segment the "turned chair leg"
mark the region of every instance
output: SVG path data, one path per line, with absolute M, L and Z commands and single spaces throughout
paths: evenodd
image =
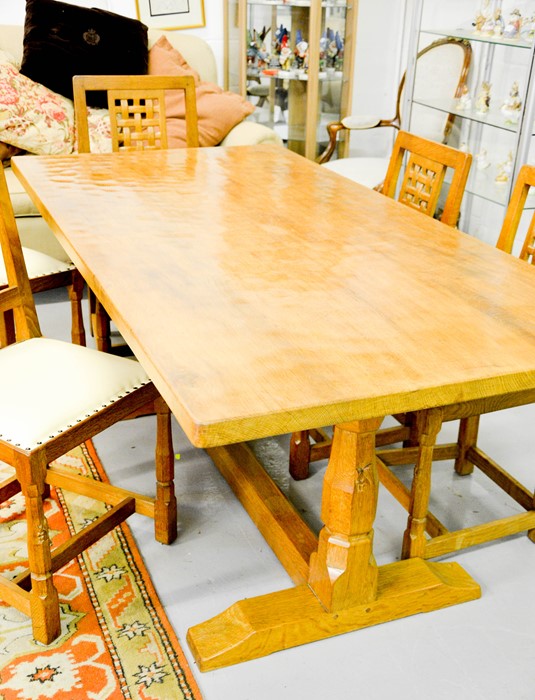
M 309 474 L 309 468 L 311 453 L 311 445 L 309 431 L 305 430 L 294 432 L 291 437 L 289 452 L 289 469 L 291 477 L 295 480 L 302 480 L 308 478 Z
M 111 342 L 110 317 L 96 296 L 95 298 L 95 304 L 93 317 L 95 342 L 98 350 L 105 352 L 111 352 Z
M 177 503 L 174 486 L 174 455 L 171 426 L 171 413 L 165 401 L 161 397 L 153 403 L 156 412 L 157 426 L 156 453 L 155 452 L 156 472 L 155 527 L 155 539 L 164 544 L 170 544 L 177 538 Z
M 73 344 L 86 346 L 86 340 L 82 309 L 82 304 L 84 285 L 84 281 L 78 270 L 73 270 L 72 277 L 72 284 L 68 286 L 68 290 L 71 306 L 72 328 L 71 333 L 71 337 Z
M 30 606 L 33 634 L 36 641 L 48 645 L 59 636 L 61 629 L 58 593 L 53 581 L 51 549 L 47 522 L 44 514 L 43 503 L 47 465 L 44 453 L 36 453 L 15 466 L 26 504 L 28 559 L 31 578 Z

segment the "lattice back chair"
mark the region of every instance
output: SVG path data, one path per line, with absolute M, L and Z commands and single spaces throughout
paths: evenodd
M 176 503 L 173 481 L 173 451 L 169 409 L 139 363 L 85 347 L 42 337 L 3 170 L 0 174 L 0 242 L 8 283 L 0 292 L 0 320 L 7 311 L 13 315 L 16 342 L 0 347 L 0 460 L 14 468 L 14 475 L 0 482 L 0 498 L 2 502 L 22 491 L 26 505 L 28 568 L 13 579 L 0 577 L 0 599 L 31 617 L 34 638 L 46 645 L 60 635 L 60 610 L 53 574 L 70 560 L 135 512 L 154 517 L 156 537 L 163 544 L 175 540 L 177 529 Z M 76 474 L 68 468 L 53 465 L 54 460 L 113 424 L 138 412 L 146 412 L 149 406 L 155 407 L 157 415 L 156 465 L 156 498 L 149 498 Z M 48 533 L 45 497 L 50 485 L 85 495 L 111 505 L 105 514 L 52 551 Z
M 165 95 L 167 91 L 178 90 L 184 92 L 186 127 L 186 147 L 199 147 L 195 84 L 192 76 L 171 76 L 143 75 L 141 76 L 73 76 L 73 89 L 79 153 L 90 152 L 91 148 L 88 124 L 87 93 L 91 91 L 106 91 L 109 110 L 113 152 L 166 149 L 168 146 L 165 107 Z M 91 327 L 98 349 L 108 352 L 112 351 L 109 316 L 91 290 L 89 292 Z
M 455 114 L 426 109 L 417 104 L 418 100 L 438 100 L 445 104 L 461 95 L 468 78 L 472 55 L 472 49 L 468 41 L 448 37 L 434 42 L 421 50 L 417 55 L 414 89 L 414 101 L 411 118 L 411 133 L 431 140 L 456 146 Z M 379 187 L 383 180 L 389 163 L 389 157 L 353 156 L 336 160 L 331 160 L 337 148 L 337 139 L 340 134 L 344 134 L 348 137 L 351 132 L 387 127 L 399 130 L 401 126 L 402 113 L 405 85 L 405 73 L 398 88 L 394 117 L 388 119 L 367 115 L 350 115 L 328 125 L 329 144 L 317 161 L 338 173 L 361 184 L 374 188 Z
M 184 91 L 186 126 L 186 147 L 195 147 L 199 146 L 195 86 L 193 76 L 159 76 L 155 75 L 129 76 L 86 76 L 73 77 L 73 87 L 78 145 L 78 152 L 91 152 L 88 124 L 87 92 L 103 91 L 107 93 L 113 151 L 147 150 L 167 149 L 167 132 L 165 106 L 165 92 L 172 90 Z
M 394 198 L 399 188 L 397 196 L 400 202 L 428 216 L 434 216 L 447 169 L 451 169 L 453 173 L 441 218 L 442 223 L 452 226 L 457 224 L 464 191 L 472 162 L 472 156 L 447 146 L 401 131 L 397 135 L 382 191 L 384 195 Z M 309 474 L 309 463 L 329 457 L 332 439 L 322 427 L 293 433 L 290 442 L 289 466 L 292 477 L 297 480 L 306 479 Z M 411 433 L 409 422 L 404 415 L 395 416 L 402 425 L 398 428 L 386 429 L 378 432 L 378 445 L 385 445 L 402 440 L 408 440 Z M 398 182 L 405 155 L 407 162 L 400 188 Z
M 396 138 L 382 190 L 386 196 L 396 198 L 396 190 L 399 189 L 397 200 L 429 216 L 434 216 L 445 179 L 447 169 L 454 171 L 440 220 L 447 225 L 456 226 L 459 218 L 461 204 L 472 160 L 472 155 L 444 145 L 419 137 L 407 132 L 400 131 Z M 406 159 L 401 185 L 398 185 L 399 178 Z
M 490 457 L 478 445 L 478 433 L 481 414 L 509 407 L 502 401 L 499 405 L 492 399 L 458 404 L 439 411 L 420 412 L 410 416 L 411 433 L 406 447 L 377 451 L 378 463 L 382 481 L 407 510 L 409 515 L 402 548 L 402 557 L 434 557 L 510 535 L 526 531 L 531 540 L 535 542 L 535 494 Z M 441 460 L 454 460 L 455 470 L 461 477 L 471 474 L 476 466 L 502 489 L 526 511 L 479 525 L 455 531 L 448 530 L 428 509 L 430 496 L 432 463 Z M 535 186 L 535 166 L 525 165 L 520 170 L 496 247 L 507 253 L 512 253 L 529 190 Z M 529 264 L 535 264 L 535 216 L 533 214 L 518 256 Z M 443 421 L 460 419 L 457 443 L 435 445 L 436 437 Z M 388 467 L 416 464 L 410 492 Z M 515 397 L 514 406 L 535 401 L 535 392 L 522 392 L 522 401 Z

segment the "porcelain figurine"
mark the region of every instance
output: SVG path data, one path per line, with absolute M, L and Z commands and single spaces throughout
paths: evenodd
M 513 155 L 511 150 L 508 155 L 507 160 L 497 165 L 498 171 L 494 181 L 498 184 L 504 184 L 508 182 L 510 178 L 512 173 L 513 159 Z
M 468 87 L 465 83 L 462 89 L 462 95 L 457 99 L 456 109 L 460 111 L 467 110 L 471 109 L 472 103 Z
M 487 151 L 483 148 L 476 156 L 476 166 L 478 170 L 483 170 L 489 167 L 490 163 L 487 157 Z
M 491 15 L 484 21 L 482 25 L 480 30 L 480 34 L 484 36 L 492 36 L 494 33 L 496 24 L 495 19 L 493 15 Z
M 520 37 L 529 43 L 532 43 L 535 35 L 535 15 L 524 19 L 520 32 Z
M 505 38 L 514 39 L 518 38 L 520 33 L 520 29 L 522 24 L 522 17 L 520 12 L 516 7 L 510 14 L 504 29 L 503 35 Z
M 293 53 L 291 49 L 288 44 L 289 38 L 287 34 L 282 38 L 279 60 L 282 70 L 286 71 L 290 70 L 293 59 Z
M 492 18 L 492 13 L 490 5 L 490 0 L 482 0 L 481 6 L 476 15 L 472 24 L 474 27 L 474 34 L 478 34 L 482 33 L 484 27 Z
M 478 114 L 485 114 L 489 111 L 491 95 L 490 94 L 491 84 L 483 81 L 479 92 L 477 96 L 476 103 L 476 110 Z
M 304 40 L 302 34 L 300 30 L 298 30 L 296 36 L 296 44 L 294 52 L 295 53 L 297 68 L 300 70 L 307 70 L 308 66 L 308 42 Z
M 271 29 L 264 26 L 261 32 L 254 30 L 252 36 L 249 31 L 248 38 L 247 62 L 251 65 L 261 69 L 268 65 L 269 65 L 270 57 L 265 45 L 265 39 L 270 30 Z
M 501 8 L 497 8 L 495 12 L 494 21 L 494 27 L 493 34 L 495 37 L 499 37 L 503 36 L 504 31 L 505 27 L 505 24 L 502 13 Z
M 519 87 L 518 82 L 515 81 L 512 86 L 508 97 L 505 101 L 501 108 L 502 113 L 507 117 L 507 121 L 513 123 L 517 123 L 519 118 L 522 106 L 522 102 L 519 93 Z

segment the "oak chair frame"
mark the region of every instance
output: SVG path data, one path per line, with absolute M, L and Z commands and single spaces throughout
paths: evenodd
M 196 102 L 195 84 L 193 76 L 168 76 L 150 75 L 128 76 L 97 76 L 87 75 L 73 77 L 73 91 L 78 143 L 78 152 L 84 153 L 91 152 L 88 125 L 87 92 L 105 91 L 107 96 L 112 139 L 112 148 L 114 152 L 123 151 L 167 148 L 167 132 L 165 108 L 165 92 L 172 90 L 182 90 L 185 96 L 186 140 L 187 147 L 198 147 L 199 143 Z
M 168 148 L 165 106 L 165 92 L 172 90 L 180 90 L 184 92 L 186 125 L 186 147 L 199 147 L 199 139 L 196 101 L 195 82 L 193 76 L 165 76 L 151 75 L 129 76 L 104 76 L 86 75 L 73 77 L 73 88 L 78 144 L 78 152 L 89 153 L 91 149 L 88 125 L 87 93 L 91 91 L 106 91 L 109 109 L 113 152 L 125 152 L 135 150 L 156 150 Z M 107 352 L 114 351 L 111 340 L 110 317 L 92 291 L 89 289 L 89 297 L 91 328 L 98 349 Z M 114 350 L 120 352 L 119 348 Z
M 84 279 L 72 263 L 68 269 L 44 274 L 32 275 L 32 268 L 28 265 L 28 271 L 32 293 L 37 293 L 63 287 L 67 287 L 71 308 L 71 339 L 73 343 L 80 345 L 86 345 L 86 340 L 82 309 L 82 302 L 84 286 Z M 0 326 L 0 345 L 5 345 L 14 342 L 15 334 L 14 321 L 11 313 L 7 312 Z M 4 288 L 0 284 L 0 289 Z
M 535 402 L 535 391 L 522 391 L 513 396 L 478 400 L 420 412 L 398 417 L 404 422 L 400 426 L 378 431 L 376 445 L 377 449 L 395 442 L 404 442 L 402 447 L 376 450 L 378 472 L 381 482 L 408 512 L 408 520 L 402 543 L 402 558 L 419 557 L 428 559 L 526 531 L 530 540 L 535 542 L 535 492 L 524 485 L 481 449 L 477 444 L 480 419 L 481 414 Z M 470 475 L 476 466 L 526 511 L 451 532 L 429 509 L 432 463 L 453 459 L 455 472 L 461 476 Z M 520 170 L 496 247 L 508 254 L 512 252 L 529 189 L 535 186 L 535 166 L 524 165 Z M 529 224 L 519 257 L 529 264 L 535 264 L 535 214 Z M 460 420 L 457 442 L 437 445 L 436 440 L 443 421 Z M 327 457 L 330 449 L 330 438 L 323 430 L 311 432 L 317 448 L 311 460 Z M 390 467 L 413 466 L 414 472 L 411 488 L 407 488 Z
M 442 413 L 435 411 L 419 413 L 408 416 L 407 424 L 411 426 L 411 432 L 404 448 L 378 452 L 381 471 L 390 491 L 407 510 L 409 515 L 402 548 L 402 558 L 417 556 L 429 558 L 525 531 L 530 539 L 535 543 L 535 492 L 527 488 L 483 451 L 477 444 L 480 416 L 484 413 L 533 402 L 535 398 L 534 392 L 521 392 L 513 402 L 500 402 L 490 399 L 450 406 Z M 476 466 L 527 512 L 517 514 L 460 530 L 450 531 L 428 510 L 431 482 L 431 469 L 433 461 L 454 459 L 455 472 L 461 476 L 470 475 Z M 535 166 L 524 165 L 519 172 L 506 213 L 496 247 L 511 255 L 530 188 L 535 186 Z M 535 214 L 530 222 L 518 257 L 530 264 L 535 265 Z M 460 419 L 457 443 L 436 446 L 435 441 L 443 421 Z M 388 470 L 388 466 L 414 464 L 415 469 L 411 488 L 409 492 L 401 481 Z M 425 531 L 431 538 L 425 538 Z
M 13 467 L 16 473 L 0 482 L 0 503 L 22 491 L 26 504 L 28 556 L 28 568 L 11 580 L 0 576 L 0 599 L 31 617 L 35 640 L 47 645 L 60 635 L 60 608 L 52 574 L 135 512 L 151 517 L 155 520 L 155 538 L 162 543 L 171 543 L 177 535 L 177 511 L 174 490 L 174 455 L 172 442 L 170 411 L 152 383 L 147 381 L 118 397 L 114 396 L 103 406 L 95 407 L 94 412 L 82 419 L 73 419 L 71 424 L 52 436 L 26 448 L 0 436 L 0 459 Z M 50 464 L 59 457 L 119 421 L 146 412 L 150 408 L 157 413 L 156 462 L 156 497 L 152 498 L 84 477 Z M 3 352 L 16 353 L 29 341 L 41 338 L 40 328 L 4 174 L 0 174 L 0 242 L 9 284 L 0 291 L 0 327 L 6 312 L 13 314 L 16 345 L 0 346 L 0 363 Z M 51 485 L 88 496 L 112 506 L 102 516 L 51 552 L 43 501 Z M 94 359 L 99 354 L 95 349 L 79 348 L 67 343 L 66 347 L 77 353 L 86 353 Z M 43 366 L 42 373 L 57 373 L 57 368 Z M 29 394 L 25 399 L 31 403 L 32 398 Z M 126 363 L 134 362 L 126 359 L 120 361 Z
M 383 194 L 395 199 L 401 172 L 405 160 L 405 167 L 397 198 L 400 202 L 429 216 L 435 216 L 440 194 L 442 190 L 447 169 L 452 168 L 453 176 L 440 218 L 443 223 L 456 227 L 459 217 L 461 204 L 472 161 L 472 155 L 447 146 L 425 139 L 404 131 L 399 131 L 395 141 L 382 189 Z

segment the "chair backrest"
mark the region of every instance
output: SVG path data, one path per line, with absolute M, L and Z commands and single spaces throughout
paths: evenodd
M 466 83 L 472 56 L 472 49 L 469 41 L 448 37 L 434 42 L 420 51 L 417 56 L 410 129 L 411 132 L 428 139 L 444 143 L 455 144 L 451 137 L 455 118 L 454 113 L 445 115 L 439 111 L 425 108 L 417 104 L 420 98 L 426 102 L 437 100 L 452 100 L 461 96 L 463 87 Z M 401 122 L 406 74 L 404 74 L 398 90 L 395 121 Z
M 535 166 L 529 165 L 523 165 L 519 172 L 507 210 L 497 244 L 498 248 L 508 253 L 512 253 L 513 247 L 530 188 L 535 186 Z M 535 214 L 533 214 L 529 223 L 528 228 L 519 256 L 523 260 L 535 266 Z
M 16 340 L 24 340 L 41 335 L 37 314 L 23 255 L 19 236 L 3 168 L 0 168 L 0 236 L 1 252 L 7 275 L 7 286 L 0 290 L 0 347 Z M 7 314 L 13 316 L 15 327 L 15 337 L 11 338 L 7 330 L 5 319 Z
M 140 76 L 73 76 L 74 102 L 79 152 L 91 152 L 88 124 L 87 91 L 106 91 L 107 95 L 111 129 L 113 151 L 167 149 L 167 133 L 165 107 L 165 92 L 172 90 L 183 90 L 185 99 L 186 133 L 186 146 L 191 147 L 199 147 L 195 86 L 193 76 L 161 76 L 144 75 Z
M 472 155 L 445 145 L 419 137 L 407 132 L 399 131 L 394 145 L 382 191 L 386 196 L 395 198 L 400 174 L 405 156 L 407 156 L 402 180 L 397 198 L 401 202 L 429 216 L 434 216 L 448 167 L 454 171 L 440 220 L 447 225 L 456 226 L 458 219 L 462 200 L 472 160 Z

